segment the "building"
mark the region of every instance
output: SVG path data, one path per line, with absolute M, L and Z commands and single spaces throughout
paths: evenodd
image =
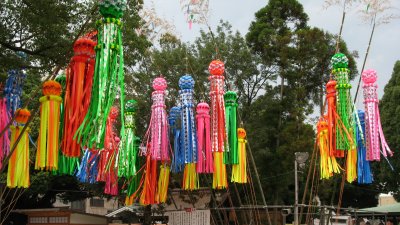
M 88 198 L 80 201 L 68 202 L 64 202 L 60 199 L 57 199 L 55 203 L 53 205 L 54 207 L 58 207 L 67 208 L 76 211 L 92 214 L 101 215 L 103 216 L 119 208 L 119 204 L 118 199 L 114 198 L 109 199 L 103 198 L 94 197 L 92 198 Z

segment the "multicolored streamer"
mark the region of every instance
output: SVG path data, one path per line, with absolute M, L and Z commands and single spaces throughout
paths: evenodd
M 22 125 L 14 126 L 15 125 L 10 126 L 11 131 L 11 135 L 10 146 L 14 146 L 19 136 L 22 136 L 10 158 L 8 165 L 7 180 L 7 187 L 14 188 L 28 188 L 30 184 L 29 161 L 29 127 L 22 133 L 21 131 L 31 115 L 28 109 L 17 109 L 15 112 L 16 117 L 15 119 L 17 123 Z
M 358 183 L 361 184 L 371 184 L 373 181 L 373 177 L 371 171 L 370 164 L 369 160 L 368 162 L 366 156 L 365 137 L 365 115 L 364 111 L 360 110 L 358 110 L 358 116 L 360 127 L 356 129 L 357 151 L 358 155 L 357 160 L 357 171 Z
M 81 145 L 73 138 L 78 128 L 81 124 L 87 112 L 90 103 L 94 69 L 95 63 L 94 59 L 95 55 L 94 47 L 97 43 L 93 39 L 95 34 L 91 33 L 79 39 L 74 43 L 74 55 L 71 60 L 70 64 L 66 71 L 66 77 L 63 120 L 62 153 L 60 157 L 59 170 L 59 174 L 67 174 L 71 175 L 75 172 L 81 152 Z
M 342 124 L 336 111 L 336 101 L 337 103 L 336 88 L 337 82 L 334 80 L 329 80 L 329 81 L 326 85 L 326 92 L 327 112 L 326 116 L 328 128 L 328 139 L 329 147 L 328 145 L 329 152 L 329 156 L 334 157 L 344 157 L 344 151 L 336 148 L 336 137 L 337 127 L 341 128 Z
M 179 90 L 180 99 L 181 105 L 181 113 L 182 145 L 184 153 L 184 158 L 185 166 L 182 186 L 184 190 L 193 190 L 198 189 L 199 182 L 198 181 L 198 176 L 196 171 L 197 153 L 197 134 L 195 122 L 193 97 L 193 90 L 195 82 L 193 78 L 189 75 L 183 75 L 179 80 L 179 86 L 181 90 Z
M 156 204 L 166 202 L 164 197 L 167 193 L 167 187 L 169 180 L 169 172 L 170 170 L 168 164 L 170 159 L 169 156 L 169 149 L 170 145 L 168 135 L 168 127 L 165 100 L 165 91 L 167 87 L 167 83 L 165 79 L 161 77 L 154 79 L 152 97 L 153 102 L 150 123 L 141 146 L 141 155 L 146 156 L 146 163 L 145 167 L 143 188 L 140 197 L 140 203 L 145 205 L 152 204 Z M 157 161 L 161 161 L 161 165 L 160 174 L 158 182 L 158 189 L 157 186 Z
M 344 134 L 341 129 L 337 125 L 336 130 L 336 148 L 340 150 L 350 150 L 355 149 L 354 141 L 353 128 L 354 123 L 353 118 L 353 110 L 351 97 L 350 92 L 351 86 L 349 82 L 348 57 L 341 53 L 337 53 L 332 57 L 331 62 L 333 68 L 332 72 L 334 75 L 337 82 L 336 88 L 337 90 L 337 106 L 336 110 L 345 128 L 349 132 L 350 136 Z
M 336 160 L 335 156 L 330 155 L 329 128 L 328 124 L 325 119 L 326 118 L 321 118 L 318 123 L 317 126 L 317 143 L 320 153 L 320 178 L 323 179 L 328 179 L 333 176 L 334 173 L 340 173 L 340 168 Z
M 246 150 L 246 146 L 247 140 L 245 139 L 246 137 L 246 132 L 243 128 L 239 128 L 237 129 L 238 143 L 238 163 L 232 165 L 232 175 L 231 180 L 232 182 L 241 183 L 247 183 L 247 163 Z
M 99 2 L 99 8 L 103 18 L 97 21 L 98 35 L 97 34 L 98 43 L 95 48 L 96 52 L 96 61 L 90 106 L 86 115 L 76 133 L 74 137 L 80 143 L 90 148 L 95 147 L 101 150 L 104 146 L 107 119 L 118 92 L 119 91 L 121 118 L 121 125 L 120 136 L 124 138 L 124 122 L 123 118 L 124 114 L 124 62 L 121 30 L 122 26 L 121 18 L 126 7 L 126 0 L 116 0 L 112 1 L 104 0 Z
M 197 169 L 197 173 L 213 173 L 214 171 L 213 158 L 211 145 L 210 128 L 210 117 L 209 112 L 210 108 L 208 104 L 204 102 L 202 102 L 197 105 L 196 110 L 197 113 L 196 118 L 197 129 L 198 145 Z
M 35 169 L 38 170 L 58 171 L 59 143 L 59 139 L 60 111 L 62 99 L 60 96 L 62 91 L 61 85 L 58 82 L 50 80 L 43 83 L 43 92 L 44 96 L 40 98 L 41 105 L 40 108 L 40 128 L 38 140 L 38 145 L 36 154 Z
M 211 137 L 212 149 L 214 157 L 214 163 L 213 186 L 214 189 L 221 189 L 227 187 L 227 177 L 225 164 L 223 162 L 223 153 L 225 150 L 225 146 L 227 143 L 227 137 L 225 123 L 225 118 L 224 91 L 224 76 L 223 76 L 225 68 L 224 63 L 218 60 L 215 60 L 210 63 L 209 68 L 208 67 L 211 76 L 209 76 L 210 84 L 211 113 Z
M 80 166 L 79 167 L 76 176 L 80 182 L 93 184 L 97 181 L 98 169 L 99 155 L 99 151 L 97 150 L 92 150 L 86 149 L 83 155 Z
M 366 156 L 368 161 L 380 161 L 380 151 L 385 158 L 388 156 L 392 156 L 393 154 L 388 145 L 384 136 L 380 119 L 380 114 L 378 105 L 379 101 L 377 93 L 377 86 L 375 83 L 377 79 L 377 74 L 375 70 L 370 69 L 363 71 L 362 76 L 363 86 L 365 113 L 365 129 L 366 135 L 365 135 L 367 154 Z
M 237 125 L 237 96 L 236 92 L 231 91 L 227 91 L 224 96 L 225 104 L 226 120 L 226 124 L 228 139 L 228 144 L 226 149 L 224 153 L 224 163 L 227 164 L 237 164 L 239 163 L 238 154 L 238 148 Z

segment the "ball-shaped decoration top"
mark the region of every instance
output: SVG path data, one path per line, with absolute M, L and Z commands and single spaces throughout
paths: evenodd
M 326 130 L 328 127 L 328 125 L 325 119 L 323 118 L 322 118 L 318 121 L 317 126 L 317 131 L 320 132 L 323 130 Z
M 330 80 L 326 85 L 327 92 L 331 92 L 335 91 L 337 83 L 335 80 Z
M 137 109 L 137 101 L 133 99 L 126 101 L 125 106 L 125 112 L 135 112 Z
M 341 53 L 337 53 L 331 58 L 331 62 L 333 69 L 346 68 L 348 68 L 348 63 L 349 61 L 345 54 Z
M 232 103 L 236 103 L 237 97 L 237 93 L 233 91 L 227 91 L 224 95 L 224 100 L 227 102 Z
M 44 95 L 53 95 L 60 96 L 62 91 L 62 89 L 61 84 L 56 81 L 52 80 L 51 80 L 44 82 L 42 86 L 42 91 Z
M 218 60 L 216 60 L 212 61 L 209 65 L 209 69 L 208 67 L 210 74 L 215 75 L 222 76 L 224 74 L 225 68 L 224 63 L 222 61 Z
M 179 117 L 181 113 L 181 108 L 177 106 L 175 106 L 171 108 L 170 111 L 169 115 L 171 119 L 175 119 L 179 118 Z
M 159 91 L 165 91 L 167 87 L 167 82 L 163 77 L 159 77 L 155 79 L 154 78 L 152 86 L 154 90 Z
M 246 133 L 245 129 L 241 128 L 239 128 L 237 129 L 238 137 L 239 138 L 244 139 L 246 137 Z
M 198 104 L 196 108 L 196 112 L 199 114 L 208 114 L 210 109 L 210 108 L 208 104 L 204 102 L 202 102 Z
M 179 80 L 179 86 L 182 90 L 189 89 L 193 89 L 195 84 L 195 82 L 191 75 L 187 74 L 182 76 L 181 76 Z
M 104 17 L 117 18 L 117 19 L 122 17 L 124 12 L 126 8 L 127 2 L 126 0 L 100 0 L 99 4 L 100 12 Z
M 85 36 L 76 40 L 73 47 L 74 53 L 76 55 L 86 55 L 92 57 L 95 55 L 95 51 L 94 49 L 97 43 L 97 42 L 93 40 L 86 36 Z
M 367 69 L 362 72 L 362 80 L 364 84 L 368 84 L 375 83 L 377 79 L 377 72 L 373 69 Z
M 24 109 L 20 108 L 15 111 L 15 121 L 22 124 L 26 124 L 28 120 L 31 115 L 30 111 L 28 109 Z

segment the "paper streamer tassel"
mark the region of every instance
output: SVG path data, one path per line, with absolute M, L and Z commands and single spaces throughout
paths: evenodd
M 35 169 L 38 170 L 58 171 L 59 141 L 60 110 L 60 107 L 62 100 L 60 96 L 62 91 L 61 85 L 58 82 L 49 80 L 51 81 L 46 81 L 43 85 L 43 92 L 44 96 L 40 98 L 41 105 L 40 108 L 40 128 L 38 140 L 38 144 L 36 158 Z
M 168 189 L 170 173 L 170 168 L 166 164 L 162 164 L 160 168 L 160 174 L 158 182 L 158 188 L 157 190 L 158 192 L 156 196 L 156 202 L 161 203 L 165 203 L 167 199 Z
M 360 127 L 356 127 L 357 148 L 358 155 L 357 160 L 358 183 L 361 184 L 371 184 L 373 180 L 372 173 L 371 174 L 370 162 L 366 160 L 366 155 L 365 138 L 364 140 L 365 134 L 365 115 L 364 111 L 360 110 L 358 110 L 358 115 Z
M 238 154 L 238 148 L 237 125 L 237 120 L 236 116 L 237 112 L 237 95 L 236 93 L 232 91 L 227 91 L 224 96 L 225 104 L 226 120 L 226 124 L 228 139 L 228 146 L 225 152 L 224 153 L 224 163 L 227 164 L 237 164 L 239 163 Z
M 180 121 L 181 115 L 181 108 L 177 106 L 173 106 L 175 107 L 172 107 L 169 114 L 169 118 L 168 118 L 172 136 L 173 140 L 173 154 L 171 167 L 171 171 L 174 173 L 178 173 L 183 171 L 184 167 L 184 153 L 182 144 L 181 125 Z
M 365 135 L 367 154 L 367 160 L 372 161 L 380 161 L 380 151 L 385 158 L 388 156 L 392 156 L 393 154 L 388 145 L 385 138 L 383 132 L 380 118 L 380 114 L 378 106 L 379 101 L 377 93 L 377 86 L 375 83 L 377 79 L 377 74 L 375 70 L 370 69 L 363 71 L 362 76 L 363 86 L 365 113 Z
M 196 117 L 197 123 L 198 150 L 197 173 L 213 173 L 214 169 L 212 150 L 211 146 L 210 127 L 210 119 L 209 110 L 210 108 L 208 104 L 204 102 L 202 102 L 197 105 L 196 111 L 197 113 Z
M 11 135 L 10 146 L 14 146 L 17 140 L 21 135 L 21 138 L 10 158 L 8 165 L 7 180 L 7 187 L 13 188 L 18 187 L 26 188 L 30 186 L 29 157 L 29 138 L 28 136 L 29 128 L 26 129 L 24 133 L 21 132 L 24 126 L 10 126 L 11 131 Z M 24 124 L 26 123 L 31 115 L 29 110 L 25 109 L 17 109 L 15 112 L 16 117 L 15 119 L 17 123 Z
M 247 163 L 246 150 L 246 146 L 247 140 L 245 139 L 246 137 L 246 132 L 243 128 L 239 128 L 237 129 L 238 143 L 238 164 L 233 164 L 232 167 L 232 176 L 231 180 L 232 182 L 241 183 L 247 183 Z
M 348 132 L 350 136 L 346 135 L 342 132 L 340 128 L 336 127 L 336 148 L 340 150 L 354 150 L 354 140 L 353 127 L 352 127 L 354 123 L 353 119 L 352 100 L 350 93 L 351 86 L 349 82 L 348 57 L 341 53 L 337 53 L 332 57 L 331 62 L 333 68 L 332 72 L 335 76 L 337 83 L 336 90 L 337 88 L 337 106 L 336 110 L 339 117 L 342 122 L 344 127 Z
M 106 125 L 107 119 L 118 92 L 119 94 L 121 117 L 121 125 L 120 136 L 124 138 L 124 97 L 125 93 L 124 88 L 124 63 L 122 39 L 122 34 L 121 30 L 122 26 L 121 18 L 126 7 L 126 0 L 118 0 L 110 1 L 106 0 L 99 2 L 99 8 L 103 18 L 96 22 L 98 33 L 98 43 L 95 48 L 96 52 L 96 61 L 90 106 L 86 115 L 82 123 L 78 129 L 74 137 L 82 144 L 90 148 L 95 147 L 99 149 L 103 148 L 106 130 Z
M 339 166 L 336 160 L 335 156 L 331 156 L 329 147 L 330 147 L 329 139 L 328 124 L 324 118 L 321 118 L 318 123 L 317 126 L 317 143 L 320 153 L 320 178 L 323 179 L 328 179 L 333 176 L 334 173 L 340 173 Z
M 0 167 L 2 167 L 2 165 L 4 158 L 8 155 L 10 150 L 10 146 L 9 131 L 5 131 L 3 135 L 1 136 L 0 137 Z M 10 121 L 10 113 L 7 109 L 6 102 L 7 100 L 4 98 L 0 98 L 0 131 L 3 131 L 6 127 Z

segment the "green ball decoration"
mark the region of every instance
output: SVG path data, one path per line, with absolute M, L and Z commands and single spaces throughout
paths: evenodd
M 133 100 L 128 100 L 125 104 L 125 112 L 135 112 L 137 109 L 137 101 L 132 99 Z
M 331 62 L 333 69 L 346 68 L 348 68 L 348 59 L 345 54 L 341 53 L 337 53 L 331 58 Z
M 224 100 L 228 103 L 236 103 L 237 97 L 237 96 L 236 92 L 232 91 L 227 91 L 224 95 Z
M 127 2 L 126 0 L 100 0 L 99 4 L 100 12 L 103 16 L 103 17 L 110 18 L 117 18 L 117 19 L 122 17 L 124 12 L 126 8 Z

